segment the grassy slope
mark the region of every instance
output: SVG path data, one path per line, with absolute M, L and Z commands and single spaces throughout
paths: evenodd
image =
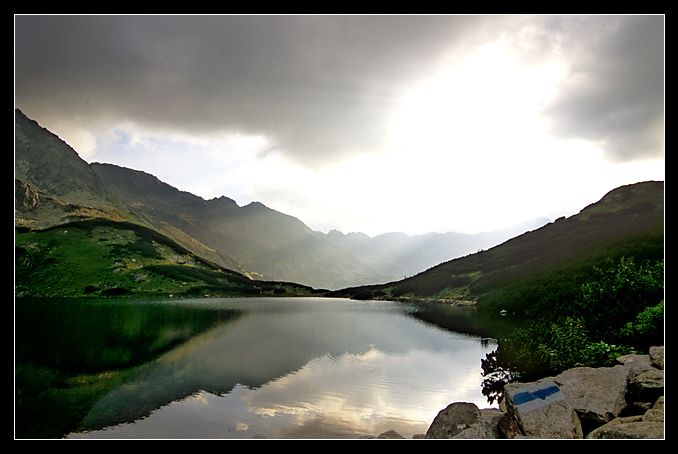
M 130 223 L 105 220 L 90 220 L 64 224 L 41 230 L 16 229 L 15 234 L 15 291 L 17 296 L 124 296 L 147 297 L 180 296 L 224 296 L 285 295 L 310 294 L 312 289 L 297 284 L 255 281 L 198 257 L 169 239 L 150 229 Z

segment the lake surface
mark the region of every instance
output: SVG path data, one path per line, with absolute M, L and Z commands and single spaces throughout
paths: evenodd
M 68 371 L 69 395 L 59 389 L 43 392 L 36 402 L 51 398 L 61 405 L 78 405 L 63 436 L 70 438 L 170 439 L 222 438 L 355 438 L 377 435 L 392 428 L 407 438 L 425 432 L 437 413 L 452 402 L 473 402 L 481 408 L 491 407 L 482 393 L 481 359 L 497 347 L 493 339 L 444 329 L 420 318 L 428 309 L 394 302 L 315 298 L 251 298 L 241 299 L 130 300 L 35 302 L 16 301 L 17 364 L 30 364 L 27 369 Z M 29 385 L 23 385 L 23 415 L 16 424 L 51 424 L 45 410 L 30 406 Z M 468 321 L 474 317 L 474 309 L 446 307 L 444 316 L 453 326 L 455 317 Z M 63 419 L 68 412 L 61 408 L 54 417 Z

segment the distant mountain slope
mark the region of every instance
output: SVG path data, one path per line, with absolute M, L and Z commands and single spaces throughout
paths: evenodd
M 403 277 L 411 276 L 440 263 L 494 246 L 523 233 L 541 227 L 550 221 L 545 218 L 538 218 L 531 221 L 509 228 L 496 231 L 473 234 L 465 234 L 452 232 L 442 233 L 433 232 L 419 235 L 407 235 L 403 233 L 387 233 L 373 237 L 358 233 L 345 234 L 333 230 L 327 234 L 328 239 L 337 246 L 350 251 L 382 270 L 381 280 L 373 279 L 371 283 L 380 283 Z
M 573 275 L 584 268 L 599 264 L 606 258 L 623 255 L 641 258 L 663 258 L 664 232 L 664 182 L 645 182 L 621 187 L 611 191 L 598 202 L 585 208 L 579 213 L 569 218 L 561 218 L 536 230 L 521 235 L 493 248 L 443 263 L 410 278 L 381 285 L 350 288 L 335 292 L 335 295 L 369 298 L 375 295 L 387 298 L 412 297 L 430 297 L 442 299 L 475 301 L 492 291 L 509 285 L 519 280 L 545 274 L 553 270 L 567 268 Z
M 180 229 L 200 241 L 217 250 L 225 251 L 254 275 L 268 279 L 292 281 L 323 288 L 332 288 L 338 285 L 354 282 L 361 277 L 357 274 L 361 268 L 354 258 L 326 241 L 323 235 L 313 231 L 296 218 L 278 212 L 256 202 L 240 207 L 230 199 L 223 197 L 206 201 L 200 197 L 178 190 L 149 174 L 108 164 L 93 163 L 92 167 L 102 180 L 108 191 L 136 212 L 154 216 Z

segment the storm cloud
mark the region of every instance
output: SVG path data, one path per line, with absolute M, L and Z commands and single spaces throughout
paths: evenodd
M 102 161 L 146 171 L 174 186 L 206 198 L 226 195 L 241 204 L 257 201 L 300 218 L 318 230 L 362 231 L 367 233 L 447 231 L 474 232 L 509 226 L 537 216 L 557 217 L 572 214 L 617 186 L 664 177 L 664 59 L 665 21 L 663 16 L 535 15 L 374 15 L 72 16 L 16 15 L 15 20 L 15 106 L 70 144 L 85 161 Z
M 339 157 L 344 153 L 370 152 L 384 144 L 386 119 L 397 104 L 399 94 L 417 81 L 462 57 L 474 46 L 510 34 L 517 52 L 525 59 L 563 59 L 570 73 L 553 104 L 545 108 L 558 135 L 600 141 L 614 159 L 632 159 L 663 152 L 663 59 L 664 19 L 660 16 L 184 16 L 17 16 L 15 32 L 15 104 L 37 118 L 56 116 L 96 128 L 119 119 L 153 128 L 171 129 L 196 134 L 235 131 L 268 136 L 272 147 L 311 163 Z
M 383 122 L 405 83 L 435 64 L 440 52 L 453 44 L 480 19 L 448 17 L 190 16 L 129 17 L 125 16 L 33 16 L 16 18 L 16 103 L 39 116 L 65 116 L 79 122 L 121 118 L 146 125 L 196 133 L 235 131 L 265 135 L 286 152 L 310 160 L 337 158 L 337 154 L 376 148 L 384 135 Z

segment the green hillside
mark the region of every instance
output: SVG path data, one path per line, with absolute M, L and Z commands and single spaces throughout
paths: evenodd
M 96 219 L 63 224 L 40 230 L 15 228 L 15 296 L 128 296 L 132 297 L 203 296 L 220 297 L 282 295 L 304 295 L 313 292 L 309 287 L 288 283 L 255 281 L 196 256 L 170 239 L 148 228 L 127 222 Z

